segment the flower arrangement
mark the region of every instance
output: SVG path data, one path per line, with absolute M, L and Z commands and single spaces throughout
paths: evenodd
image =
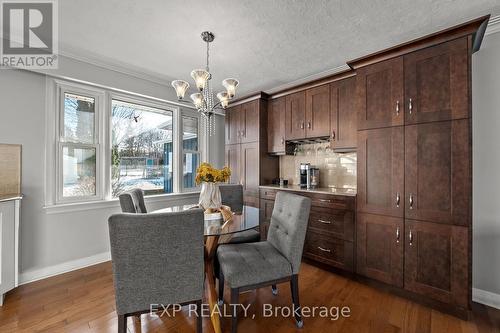
M 203 163 L 197 168 L 197 172 L 195 180 L 197 185 L 204 182 L 213 183 L 227 182 L 231 174 L 231 170 L 227 166 L 221 169 L 217 169 L 212 167 L 209 163 Z

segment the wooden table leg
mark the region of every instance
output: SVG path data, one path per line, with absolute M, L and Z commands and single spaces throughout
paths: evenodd
M 205 289 L 210 311 L 211 320 L 215 333 L 221 333 L 221 329 L 220 320 L 218 313 L 213 311 L 217 303 L 217 296 L 215 283 L 214 270 L 214 258 L 218 243 L 219 239 L 219 236 L 207 236 L 205 242 Z

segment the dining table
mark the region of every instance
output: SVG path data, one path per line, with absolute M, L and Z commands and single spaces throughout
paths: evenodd
M 211 322 L 215 333 L 221 333 L 221 328 L 219 311 L 213 311 L 217 305 L 217 296 L 214 271 L 214 259 L 216 254 L 217 246 L 229 242 L 233 236 L 240 232 L 257 228 L 259 225 L 259 209 L 251 206 L 244 205 L 236 208 L 232 208 L 230 214 L 205 214 L 204 223 L 204 254 L 205 286 L 205 294 L 207 302 L 209 306 Z M 196 205 L 179 205 L 165 208 L 153 211 L 152 213 L 178 212 L 199 207 Z

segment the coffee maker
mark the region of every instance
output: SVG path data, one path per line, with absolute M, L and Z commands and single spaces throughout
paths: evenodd
M 310 163 L 302 163 L 301 162 L 299 171 L 300 179 L 300 187 L 303 188 L 311 189 L 315 188 L 319 186 L 319 168 L 310 165 Z

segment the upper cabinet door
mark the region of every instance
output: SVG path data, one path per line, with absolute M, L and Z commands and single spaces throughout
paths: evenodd
M 285 152 L 285 121 L 286 97 L 281 97 L 270 101 L 268 111 L 268 153 L 280 153 Z
M 404 116 L 403 95 L 403 57 L 399 57 L 361 68 L 357 72 L 357 89 L 356 98 L 358 114 L 358 129 L 368 129 L 385 127 L 403 125 Z
M 389 216 L 400 217 L 404 217 L 404 133 L 403 126 L 361 131 L 358 132 L 358 161 L 357 182 L 358 194 L 357 207 L 358 211 Z
M 244 143 L 258 141 L 259 139 L 259 106 L 260 100 L 255 100 L 241 105 L 240 120 L 240 142 Z
M 225 123 L 225 144 L 232 144 L 239 143 L 241 135 L 240 127 L 240 123 L 241 105 L 236 105 L 238 106 L 231 107 L 226 110 Z
M 331 102 L 330 106 L 331 112 L 331 121 L 330 125 L 331 129 L 331 145 L 333 149 L 354 150 L 357 146 L 357 114 L 355 106 L 355 100 L 356 78 L 352 77 L 347 79 L 335 82 L 330 85 L 330 94 Z
M 233 144 L 231 145 L 225 145 L 225 165 L 230 168 L 231 172 L 229 183 L 234 184 L 241 184 L 242 182 L 240 175 L 240 166 L 241 144 Z
M 405 118 L 406 124 L 411 124 L 444 120 L 459 119 L 469 117 L 469 75 L 467 38 L 465 37 L 409 54 L 404 57 L 405 89 Z
M 308 89 L 306 92 L 306 137 L 309 138 L 321 137 L 330 135 L 330 89 L 328 84 L 314 88 Z
M 305 112 L 306 106 L 305 99 L 305 91 L 302 91 L 292 94 L 286 96 L 285 135 L 286 140 L 302 139 L 306 137 L 305 126 Z
M 405 214 L 407 218 L 457 225 L 468 225 L 470 220 L 471 177 L 470 166 L 470 136 L 468 119 L 430 123 L 406 126 L 405 131 L 405 185 L 406 189 L 405 202 L 406 210 Z
M 439 301 L 456 305 L 467 308 L 468 304 L 469 278 L 469 229 L 464 227 L 447 225 L 411 220 L 405 220 L 405 254 L 404 283 L 405 289 Z

